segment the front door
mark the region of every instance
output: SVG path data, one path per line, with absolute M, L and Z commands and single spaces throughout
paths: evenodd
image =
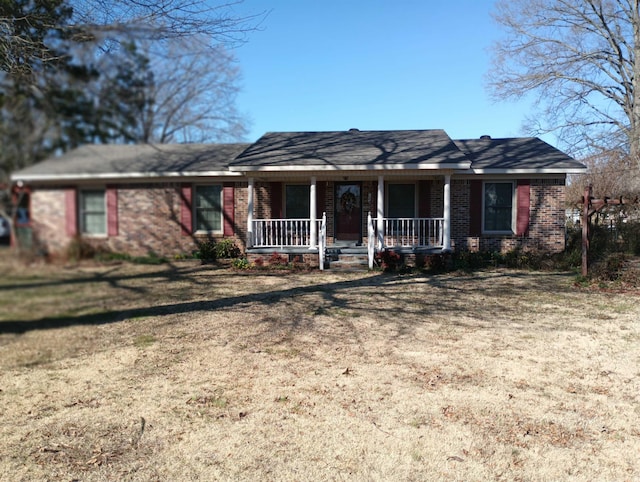
M 336 241 L 354 241 L 359 243 L 361 240 L 361 223 L 362 219 L 361 196 L 361 185 L 358 183 L 336 183 L 335 190 L 335 224 L 336 222 L 335 237 Z

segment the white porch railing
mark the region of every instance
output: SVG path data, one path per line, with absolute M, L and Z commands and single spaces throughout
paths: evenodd
M 416 247 L 439 248 L 443 247 L 444 218 L 383 218 L 383 247 Z M 377 233 L 378 224 L 376 219 L 372 219 L 373 229 Z
M 311 219 L 257 219 L 252 221 L 253 234 L 252 247 L 259 248 L 271 248 L 300 247 L 317 248 L 324 254 L 327 241 L 326 213 L 322 218 L 315 221 L 317 225 L 318 241 L 316 246 L 311 246 Z M 443 248 L 444 218 L 383 218 L 383 247 L 400 247 Z M 375 252 L 376 234 L 378 230 L 378 220 L 369 214 L 367 220 L 367 231 L 368 243 L 367 248 L 371 263 Z
M 311 245 L 311 219 L 256 219 L 252 221 L 253 234 L 252 247 L 256 248 L 267 247 L 316 247 Z M 322 220 L 316 220 L 318 233 L 320 231 Z

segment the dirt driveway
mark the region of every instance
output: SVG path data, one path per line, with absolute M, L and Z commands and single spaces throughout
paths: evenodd
M 243 273 L 185 262 L 168 266 L 110 265 L 66 268 L 5 266 L 0 288 L 0 480 L 620 480 L 640 480 L 640 310 L 637 295 L 587 292 L 574 287 L 572 275 L 495 270 L 471 274 L 423 275 L 386 275 L 378 273 Z

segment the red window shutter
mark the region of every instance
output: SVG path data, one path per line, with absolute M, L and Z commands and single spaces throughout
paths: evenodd
M 469 213 L 470 217 L 469 222 L 469 236 L 481 236 L 482 232 L 482 181 L 478 180 L 472 180 L 470 183 L 470 200 Z
M 270 182 L 271 188 L 271 207 L 272 219 L 283 219 L 283 188 L 281 182 Z
M 118 236 L 118 207 L 117 188 L 113 187 L 107 187 L 106 192 L 107 216 L 107 230 L 108 236 Z
M 180 222 L 182 235 L 191 235 L 193 230 L 192 217 L 192 186 L 189 184 L 182 184 L 180 194 L 181 203 Z
M 65 218 L 66 234 L 71 237 L 78 235 L 78 223 L 77 198 L 76 189 L 72 189 L 65 190 Z
M 317 182 L 316 187 L 316 215 L 317 219 L 321 219 L 322 215 L 326 210 L 326 182 L 322 181 L 321 182 Z
M 224 236 L 232 236 L 234 233 L 234 226 L 235 222 L 234 217 L 234 183 L 225 183 L 223 187 L 223 232 Z
M 527 234 L 530 220 L 530 180 L 526 179 L 520 179 L 517 183 L 517 203 L 516 234 L 519 236 L 523 236 Z
M 418 217 L 425 218 L 429 218 L 431 214 L 430 198 L 431 196 L 431 182 L 423 180 L 418 182 Z

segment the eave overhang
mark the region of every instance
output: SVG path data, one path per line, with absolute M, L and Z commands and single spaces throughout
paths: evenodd
M 366 172 L 371 171 L 396 171 L 419 170 L 427 170 L 432 171 L 443 170 L 447 171 L 463 169 L 469 169 L 471 165 L 471 161 L 462 161 L 464 162 L 448 163 L 388 164 L 368 164 L 364 165 L 360 164 L 348 165 L 302 165 L 280 166 L 267 165 L 259 166 L 230 166 L 230 171 L 240 173 L 263 172 L 280 172 L 284 173 L 293 172 L 339 172 L 346 171 L 355 172 L 362 171 Z
M 190 178 L 231 177 L 242 177 L 241 173 L 226 171 L 172 172 L 149 172 L 127 173 L 103 173 L 61 174 L 27 174 L 10 177 L 13 182 L 58 182 L 81 181 L 106 181 L 110 180 L 119 181 L 128 180 L 132 181 L 149 180 L 157 181 L 168 180 L 174 181 L 178 179 Z
M 566 168 L 559 168 L 503 168 L 469 169 L 465 171 L 457 171 L 456 174 L 481 175 L 530 175 L 563 174 L 585 174 L 588 168 Z

